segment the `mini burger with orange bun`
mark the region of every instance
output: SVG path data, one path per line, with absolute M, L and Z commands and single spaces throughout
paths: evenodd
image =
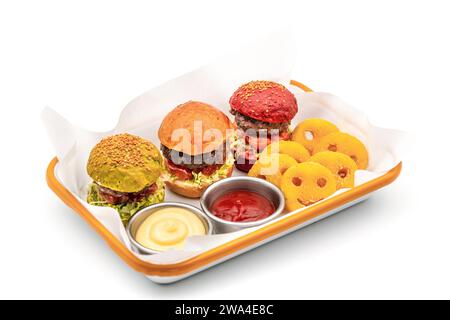
M 290 136 L 289 124 L 298 111 L 298 107 L 296 98 L 286 87 L 281 84 L 270 81 L 252 81 L 241 86 L 234 92 L 229 101 L 231 112 L 235 117 L 235 121 L 238 128 L 239 139 L 243 147 L 238 149 L 236 156 L 236 167 L 242 171 L 248 172 L 255 161 L 258 153 L 274 140 L 288 140 Z
M 164 157 L 165 171 L 163 178 L 168 188 L 176 193 L 189 198 L 199 198 L 207 187 L 218 180 L 231 176 L 234 162 L 233 153 L 228 151 L 234 137 L 232 124 L 227 116 L 216 108 L 203 102 L 190 101 L 175 107 L 164 119 L 159 129 L 158 134 L 161 144 L 161 151 Z

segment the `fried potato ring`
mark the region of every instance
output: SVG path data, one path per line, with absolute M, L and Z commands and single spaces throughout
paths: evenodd
M 317 118 L 311 118 L 305 120 L 297 125 L 292 134 L 291 139 L 301 144 L 312 154 L 315 146 L 317 145 L 321 138 L 333 132 L 338 132 L 339 130 L 334 124 L 326 120 Z
M 310 205 L 331 195 L 336 191 L 336 179 L 330 170 L 320 164 L 313 162 L 305 162 L 293 166 L 286 170 L 281 179 L 281 187 L 286 199 L 286 203 L 289 203 L 289 207 L 292 208 L 297 207 L 295 201 L 304 206 Z
M 362 142 L 358 139 L 352 135 L 340 132 L 334 132 L 320 139 L 319 143 L 314 147 L 313 154 L 315 154 L 319 152 L 329 150 L 327 151 L 340 152 L 346 154 L 355 161 L 359 169 L 366 169 L 368 165 L 369 157 L 367 150 Z
M 311 157 L 310 161 L 318 163 L 324 166 L 330 170 L 334 175 L 336 179 L 336 189 L 347 188 L 352 188 L 354 185 L 354 173 L 358 168 L 354 160 L 344 153 L 328 151 L 323 151 L 315 154 Z
M 290 167 L 297 164 L 297 161 L 289 155 L 273 153 L 274 154 L 265 155 L 261 156 L 258 160 L 249 171 L 248 176 L 261 178 L 266 180 L 270 182 L 278 187 L 280 187 L 281 178 L 284 172 Z
M 285 202 L 285 210 L 283 210 L 287 213 L 292 212 L 294 211 L 305 207 L 306 206 L 302 204 L 296 199 L 286 199 Z
M 263 150 L 261 154 L 264 155 L 275 153 L 285 154 L 290 156 L 300 163 L 303 162 L 308 161 L 310 157 L 309 151 L 301 144 L 297 142 L 293 141 L 279 141 L 273 143 L 269 145 Z

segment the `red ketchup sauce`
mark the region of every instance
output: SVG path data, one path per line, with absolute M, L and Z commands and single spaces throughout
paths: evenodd
M 270 216 L 275 212 L 274 204 L 258 193 L 246 190 L 235 190 L 224 194 L 214 201 L 210 209 L 215 216 L 224 220 L 235 222 L 249 222 L 261 220 Z

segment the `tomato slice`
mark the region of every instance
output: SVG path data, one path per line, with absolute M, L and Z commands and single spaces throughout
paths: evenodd
M 250 147 L 258 152 L 259 152 L 265 149 L 266 146 L 271 143 L 271 138 L 269 137 L 262 137 L 246 136 L 245 139 L 246 144 L 252 146 Z
M 251 146 L 252 149 L 258 151 L 256 152 L 260 152 L 264 150 L 268 145 L 272 143 L 272 138 L 269 136 L 265 137 L 245 136 L 245 142 L 246 144 Z M 287 140 L 291 137 L 290 136 L 289 132 L 282 132 L 278 138 L 280 140 Z
M 178 179 L 183 180 L 189 180 L 193 178 L 192 172 L 190 169 L 180 166 L 177 165 L 170 160 L 166 159 L 166 163 L 167 167 L 171 174 L 175 175 Z
M 219 167 L 219 165 L 209 165 L 211 166 L 207 166 L 203 168 L 202 168 L 201 172 L 205 175 L 209 176 L 213 174 Z
M 256 161 L 258 153 L 263 151 L 272 141 L 272 137 L 258 137 L 245 135 L 244 140 L 247 147 L 245 151 L 238 152 L 237 150 L 235 153 L 236 162 L 235 164 L 237 169 L 244 172 L 248 172 Z M 278 140 L 287 140 L 291 137 L 289 132 L 282 132 L 278 138 Z
M 289 140 L 291 136 L 290 132 L 288 131 L 284 131 L 286 132 L 282 132 L 279 137 L 279 140 Z
M 193 173 L 193 171 L 185 167 L 184 167 L 177 165 L 170 160 L 166 158 L 166 162 L 168 170 L 179 179 L 182 180 L 189 180 L 193 178 L 192 171 Z M 200 170 L 194 172 L 202 172 L 203 174 L 208 176 L 213 174 L 219 167 L 219 165 L 212 165 L 204 167 Z

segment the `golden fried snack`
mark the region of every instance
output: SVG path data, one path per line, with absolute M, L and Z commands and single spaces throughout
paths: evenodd
M 336 179 L 336 189 L 347 188 L 352 188 L 354 185 L 354 172 L 358 169 L 356 164 L 354 160 L 344 153 L 328 151 L 323 151 L 315 154 L 311 157 L 310 161 L 318 163 L 324 166 L 330 170 L 334 175 Z
M 296 199 L 286 199 L 285 204 L 285 210 L 283 210 L 287 213 L 292 212 L 299 209 L 306 207 L 302 204 Z
M 339 130 L 334 124 L 326 120 L 322 119 L 315 118 L 311 118 L 305 120 L 297 125 L 295 129 L 292 134 L 291 139 L 305 146 L 308 151 L 312 154 L 314 148 L 317 144 L 321 138 L 333 132 L 338 132 Z
M 275 174 L 271 175 L 266 175 L 266 180 L 270 182 L 278 187 L 280 187 L 281 181 L 282 176 L 286 170 L 293 166 L 297 164 L 297 161 L 292 157 L 286 154 L 278 154 L 279 159 L 278 160 L 278 169 Z
M 284 172 L 290 167 L 297 164 L 297 161 L 289 155 L 273 153 L 268 155 L 262 155 L 249 171 L 248 176 L 261 178 L 266 180 L 279 187 L 280 187 L 281 178 Z
M 340 132 L 334 132 L 322 138 L 319 142 L 314 148 L 313 152 L 314 154 L 319 152 L 329 150 L 327 151 L 340 152 L 346 154 L 355 161 L 359 169 L 366 169 L 368 165 L 369 158 L 367 150 L 362 142 L 358 139 L 352 135 Z
M 295 202 L 297 202 L 301 205 L 306 206 L 312 204 L 333 194 L 336 190 L 336 179 L 330 170 L 320 164 L 313 162 L 304 162 L 290 167 L 283 175 L 281 181 L 281 188 L 290 207 L 293 208 L 297 206 Z
M 300 163 L 303 162 L 308 161 L 310 157 L 308 150 L 301 144 L 297 142 L 293 141 L 281 141 L 275 142 L 270 144 L 263 150 L 261 154 L 264 155 L 275 153 L 285 154 L 290 156 Z
M 278 154 L 275 154 L 268 157 L 261 156 L 253 165 L 249 171 L 247 176 L 254 177 L 266 180 L 266 175 L 272 163 L 272 162 L 276 160 L 275 158 Z M 277 170 L 273 170 L 274 173 Z

